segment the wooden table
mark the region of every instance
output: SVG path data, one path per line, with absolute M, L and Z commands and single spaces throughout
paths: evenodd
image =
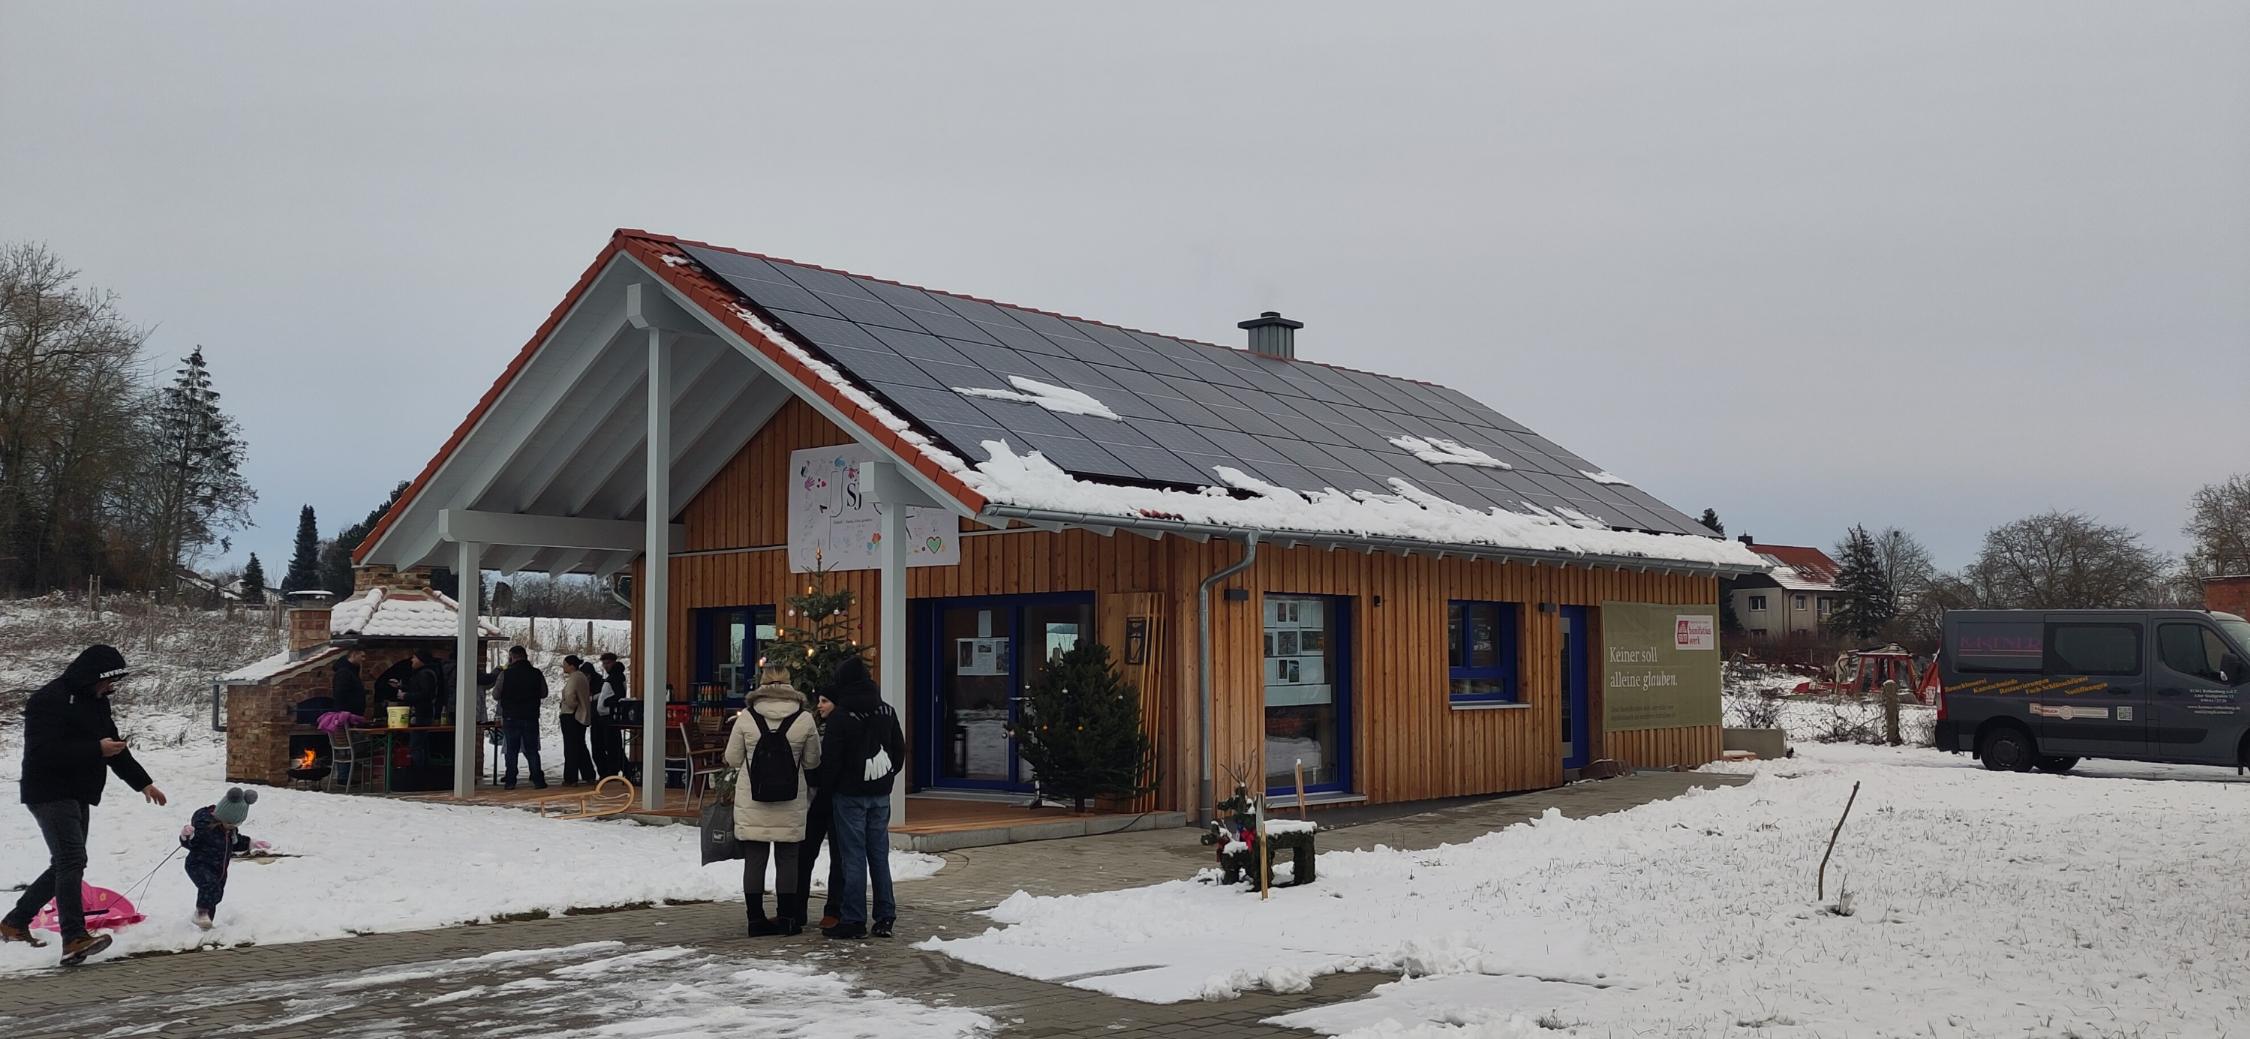
M 458 726 L 448 724 L 414 725 L 400 727 L 381 726 L 354 728 L 347 731 L 354 736 L 364 736 L 382 743 L 380 757 L 383 794 L 394 793 L 393 777 L 396 742 L 400 735 L 431 734 L 444 734 L 450 738 Z M 478 730 L 491 731 L 500 728 L 497 720 L 477 724 Z

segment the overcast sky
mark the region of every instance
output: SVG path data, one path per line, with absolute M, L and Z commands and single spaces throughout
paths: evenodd
M 1234 344 L 1234 322 L 1272 308 L 1304 321 L 1300 355 L 1455 385 L 1690 513 L 1715 506 L 1734 533 L 1826 547 L 1852 522 L 1908 527 L 1954 567 L 1993 525 L 2051 507 L 2084 510 L 2177 552 L 2186 496 L 2250 465 L 2250 6 L 2239 2 L 1306 4 L 572 4 L 136 5 L 0 2 L 0 240 L 41 240 L 122 300 L 164 358 L 201 344 L 249 440 L 258 527 L 237 539 L 278 579 L 302 502 L 334 533 L 419 469 L 618 226 L 638 227 L 1180 335 Z

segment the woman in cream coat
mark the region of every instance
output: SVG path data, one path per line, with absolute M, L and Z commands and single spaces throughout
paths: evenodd
M 749 695 L 745 709 L 734 718 L 725 749 L 725 763 L 740 770 L 735 787 L 734 817 L 736 837 L 744 843 L 744 891 L 749 935 L 757 936 L 801 933 L 804 922 L 807 894 L 798 888 L 798 844 L 804 839 L 811 792 L 804 772 L 820 765 L 821 744 L 817 716 L 803 694 L 788 684 L 788 669 L 771 665 L 761 668 L 761 685 Z M 754 800 L 748 775 L 750 760 L 762 734 L 752 715 L 765 719 L 766 729 L 781 733 L 794 755 L 797 782 L 794 800 L 763 802 Z M 775 861 L 776 917 L 769 919 L 764 910 L 764 885 L 769 852 Z

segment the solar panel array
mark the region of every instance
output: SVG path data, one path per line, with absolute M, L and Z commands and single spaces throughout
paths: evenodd
M 1330 488 L 1395 493 L 1392 477 L 1472 508 L 1574 510 L 1618 528 L 1705 535 L 1708 529 L 1635 487 L 1589 479 L 1600 468 L 1461 393 L 1439 386 L 1301 361 L 1287 361 L 692 245 L 692 257 L 888 404 L 972 462 L 987 460 L 984 441 L 1004 441 L 1017 450 L 1036 450 L 1073 475 L 1110 482 L 1199 487 L 1221 483 L 1213 467 L 1229 466 L 1279 486 L 1306 492 Z M 1118 415 L 1118 419 L 1056 413 L 1036 404 L 962 395 L 957 388 L 1014 389 L 1010 375 L 1087 392 Z M 1428 463 L 1391 442 L 1407 436 L 1444 438 L 1485 452 L 1513 468 Z

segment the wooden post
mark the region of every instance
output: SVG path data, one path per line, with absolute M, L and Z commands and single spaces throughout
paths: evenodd
M 1261 902 L 1270 898 L 1271 882 L 1271 847 L 1267 824 L 1270 806 L 1269 800 L 1261 793 L 1258 802 L 1259 808 L 1257 837 L 1260 856 L 1260 888 Z
M 1306 803 L 1305 788 L 1301 757 L 1294 762 L 1295 785 L 1301 821 L 1309 818 L 1309 807 Z
M 1900 692 L 1899 683 L 1894 679 L 1883 681 L 1880 688 L 1884 718 L 1884 733 L 1887 744 L 1891 746 L 1901 745 L 1900 718 Z

